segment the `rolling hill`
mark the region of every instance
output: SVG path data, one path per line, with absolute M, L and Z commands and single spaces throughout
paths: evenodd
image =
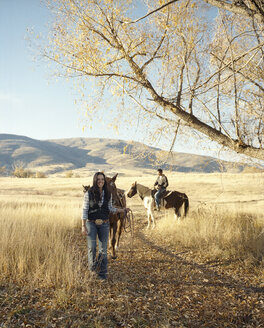
M 242 170 L 244 166 L 228 162 L 220 161 L 212 157 L 202 156 L 191 154 L 174 152 L 168 159 L 168 153 L 157 148 L 150 147 L 138 142 L 129 142 L 120 140 L 96 138 L 76 138 L 45 140 L 38 140 L 23 136 L 7 134 L 0 134 L 0 166 L 5 166 L 9 172 L 16 163 L 23 163 L 24 167 L 33 170 L 42 171 L 48 174 L 63 172 L 67 170 L 75 170 L 79 172 L 99 170 L 121 172 L 128 169 L 131 170 L 143 171 L 155 170 L 160 167 L 174 171 L 183 172 L 213 172 L 228 171 L 232 168 L 238 172 Z

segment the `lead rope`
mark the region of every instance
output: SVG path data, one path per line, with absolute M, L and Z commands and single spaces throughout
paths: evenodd
M 132 211 L 131 210 L 125 213 L 124 223 L 123 228 L 126 233 L 130 233 L 131 235 L 131 237 L 129 245 L 130 249 L 129 250 L 130 255 L 128 258 L 128 266 L 130 266 L 132 262 L 134 253 L 134 216 Z
M 124 222 L 124 230 L 126 233 L 130 233 L 132 238 L 134 237 L 134 216 L 132 210 L 128 211 L 125 215 Z
M 130 251 L 129 249 L 130 257 L 129 255 L 128 265 L 131 265 L 133 257 L 134 247 L 134 215 L 132 211 L 133 210 L 129 210 L 131 211 L 125 212 L 124 216 L 123 229 L 125 233 L 130 233 L 131 237 L 130 246 L 129 244 Z M 119 206 L 120 204 L 121 208 L 126 208 L 126 204 L 125 200 L 121 197 L 118 197 L 119 201 Z M 122 218 L 120 217 L 119 217 L 120 219 Z

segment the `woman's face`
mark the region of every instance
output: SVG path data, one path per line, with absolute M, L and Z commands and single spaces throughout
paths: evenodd
M 97 177 L 97 185 L 100 190 L 103 188 L 105 181 L 104 176 L 101 174 L 100 173 Z

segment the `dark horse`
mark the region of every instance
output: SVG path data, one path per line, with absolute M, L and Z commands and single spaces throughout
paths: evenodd
M 109 241 L 112 255 L 112 258 L 115 259 L 117 258 L 116 253 L 117 248 L 119 247 L 119 243 L 121 235 L 123 229 L 126 216 L 126 214 L 122 213 L 110 213 L 110 218 L 109 216 L 110 224 L 110 237 Z M 117 174 L 112 178 L 106 177 L 106 181 L 109 189 L 112 195 L 112 202 L 114 207 L 119 208 L 126 208 L 126 202 L 125 191 L 116 187 L 115 182 L 116 178 L 118 174 Z
M 126 214 L 122 213 L 114 214 L 115 213 L 110 213 L 109 219 L 110 223 L 110 230 L 109 243 L 111 251 L 112 258 L 115 259 L 117 258 L 116 253 L 117 248 L 118 248 L 121 235 L 124 224 Z M 119 208 L 126 208 L 126 204 L 125 191 L 116 187 L 115 181 L 117 177 L 118 173 L 113 177 L 106 177 L 106 181 L 108 189 L 111 193 L 113 206 Z M 83 191 L 85 192 L 89 190 L 91 186 L 83 186 Z
M 167 191 L 162 195 L 161 204 L 161 208 L 169 209 L 173 208 L 175 215 L 175 219 L 179 219 L 186 216 L 188 212 L 189 206 L 189 200 L 186 194 L 175 191 Z M 127 195 L 129 198 L 133 197 L 137 193 L 143 201 L 144 205 L 147 210 L 148 220 L 148 224 L 147 228 L 149 228 L 151 219 L 152 221 L 153 229 L 155 226 L 155 218 L 153 213 L 154 207 L 155 202 L 153 197 L 156 191 L 135 182 L 132 185 L 130 189 L 127 193 Z

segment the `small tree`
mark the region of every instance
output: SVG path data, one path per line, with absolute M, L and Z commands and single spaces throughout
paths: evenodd
M 24 163 L 20 161 L 13 163 L 13 168 L 12 175 L 19 178 L 29 178 L 34 176 L 34 174 L 33 172 L 29 170 L 24 168 Z

